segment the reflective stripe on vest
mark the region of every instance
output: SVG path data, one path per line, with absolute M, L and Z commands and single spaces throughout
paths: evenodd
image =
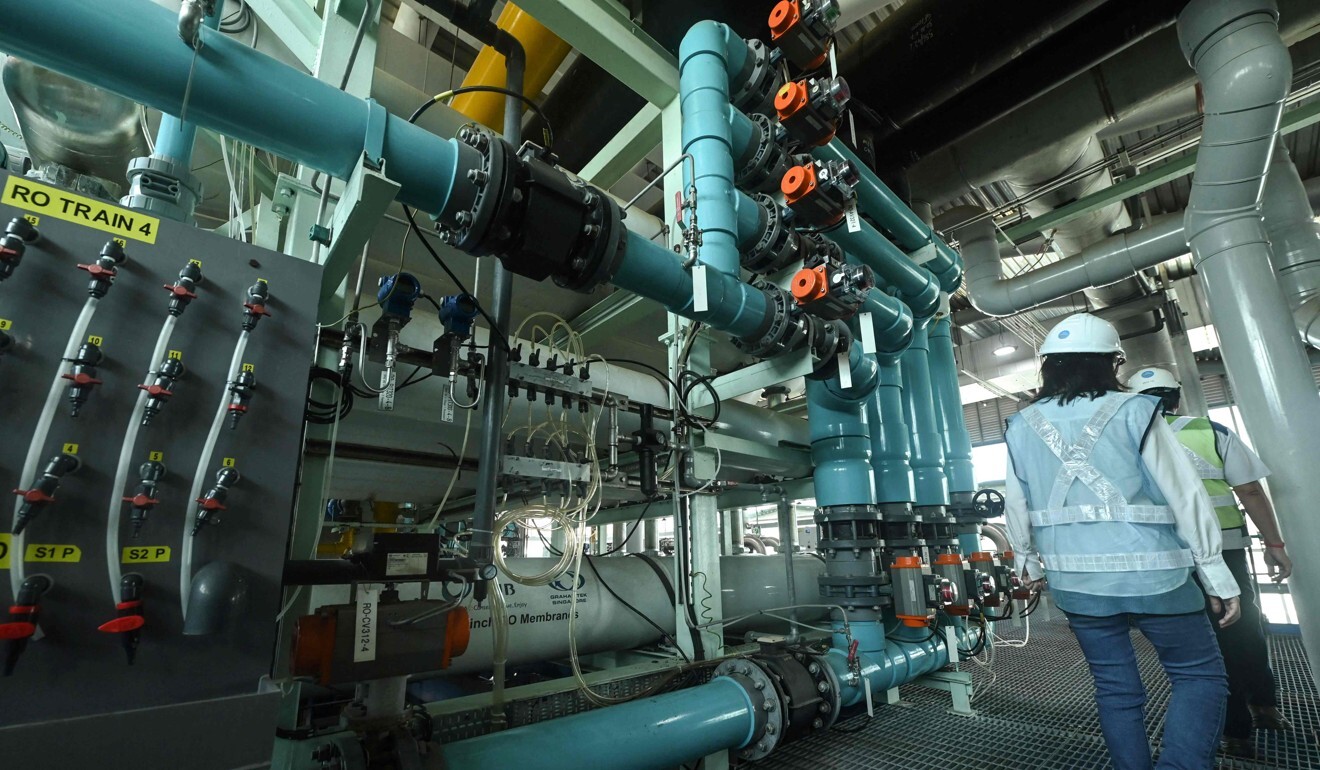
M 1082 481 L 1106 506 L 1113 507 L 1126 505 L 1127 501 L 1120 491 L 1089 462 L 1090 456 L 1105 427 L 1122 407 L 1124 400 L 1111 397 L 1096 411 L 1081 431 L 1081 438 L 1075 443 L 1065 446 L 1061 435 L 1055 426 L 1048 422 L 1038 409 L 1030 408 L 1021 413 L 1023 418 L 1061 463 L 1061 467 L 1057 475 L 1046 505 L 1046 510 L 1056 510 L 1064 507 L 1068 492 L 1074 481 Z
M 1069 572 L 1109 572 L 1150 571 L 1189 568 L 1195 565 L 1190 549 L 1159 552 L 1091 554 L 1057 554 L 1048 556 L 1045 561 L 1046 568 Z
M 1209 496 L 1223 530 L 1242 526 L 1245 522 L 1231 487 L 1226 480 L 1222 460 L 1219 456 L 1213 426 L 1207 419 L 1188 416 L 1180 416 L 1169 420 L 1170 426 L 1196 470 Z
M 1090 522 L 1124 522 L 1138 524 L 1176 524 L 1171 510 L 1166 506 L 1139 506 L 1131 505 L 1110 507 L 1098 505 L 1074 505 L 1055 510 L 1037 510 L 1028 512 L 1033 526 L 1041 527 Z

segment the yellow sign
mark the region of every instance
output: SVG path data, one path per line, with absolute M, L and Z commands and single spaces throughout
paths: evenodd
M 194 265 L 198 267 L 202 267 L 202 262 L 198 259 L 189 259 L 189 264 Z
M 241 368 L 243 372 L 255 372 L 255 365 L 248 363 L 244 363 Z
M 62 563 L 75 563 L 81 561 L 81 551 L 78 546 L 63 544 L 30 544 L 26 546 L 24 561 L 29 562 Z
M 182 351 L 178 350 L 168 350 L 168 358 L 174 360 L 181 360 L 183 356 Z
M 75 443 L 64 443 L 62 449 L 63 454 L 76 455 L 79 450 L 79 444 Z
M 121 562 L 127 564 L 158 563 L 165 563 L 170 561 L 171 553 L 171 548 L 167 546 L 138 546 L 123 548 Z
M 103 337 L 96 335 L 89 335 L 88 342 L 99 347 L 103 344 Z
M 10 563 L 11 539 L 12 536 L 8 533 L 0 533 L 0 570 L 9 569 Z
M 227 457 L 222 459 L 222 466 L 227 468 L 231 468 L 235 467 L 236 463 L 235 458 Z
M 149 453 L 149 460 L 155 462 L 159 462 L 163 461 L 164 456 L 163 452 L 159 451 L 153 451 Z
M 156 241 L 159 219 L 43 184 L 21 177 L 11 176 L 6 184 L 0 202 L 31 212 L 42 214 L 96 229 L 118 236 L 152 244 Z
M 12 322 L 8 319 L 0 318 L 0 330 L 9 330 L 12 326 Z
M 40 218 L 34 215 L 24 215 L 24 219 L 30 224 L 35 227 L 39 226 Z

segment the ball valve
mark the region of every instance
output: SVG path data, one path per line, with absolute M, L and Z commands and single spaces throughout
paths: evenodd
M 840 11 L 837 0 L 782 0 L 773 7 L 768 20 L 771 34 L 771 40 L 794 66 L 802 70 L 812 70 L 821 67 L 827 60 Z
M 81 467 L 81 462 L 75 455 L 62 453 L 52 457 L 44 469 L 40 478 L 28 490 L 16 489 L 12 492 L 24 500 L 15 517 L 12 533 L 16 535 L 22 533 L 30 523 L 40 515 L 51 503 L 55 502 L 55 495 L 64 476 L 78 471 Z
M 67 397 L 71 416 L 77 417 L 94 388 L 102 384 L 102 380 L 98 378 L 97 367 L 103 359 L 103 355 L 98 345 L 87 341 L 81 345 L 74 359 L 70 360 L 73 365 L 70 373 L 62 374 L 62 378 L 70 381 Z
M 815 78 L 785 83 L 776 94 L 775 103 L 776 113 L 781 124 L 790 137 L 808 146 L 820 146 L 828 143 L 835 136 L 839 122 L 851 97 L 850 88 L 842 77 L 831 78 Z
M 39 232 L 28 220 L 22 217 L 15 217 L 7 225 L 3 236 L 0 236 L 0 282 L 10 278 L 21 262 L 27 246 L 39 240 Z

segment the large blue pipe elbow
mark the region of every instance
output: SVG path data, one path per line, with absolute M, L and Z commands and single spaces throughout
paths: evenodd
M 943 438 L 936 415 L 929 365 L 928 326 L 920 325 L 914 332 L 912 344 L 901 358 L 904 411 L 911 439 L 910 465 L 913 473 L 914 491 L 914 503 L 918 506 L 946 506 L 950 503 L 948 482 L 944 467 Z
M 323 81 L 299 72 L 224 35 L 206 35 L 206 45 L 196 54 L 178 39 L 176 14 L 148 0 L 89 3 L 84 0 L 0 0 L 0 49 L 169 114 L 182 112 L 184 95 L 190 92 L 185 115 L 197 124 L 339 178 L 348 178 L 369 143 L 368 134 L 383 128 L 383 154 L 391 179 L 402 185 L 397 199 L 432 214 L 440 213 L 448 201 L 454 182 L 458 149 L 454 140 L 443 140 Z M 257 103 L 261 109 L 243 109 Z
M 443 745 L 441 749 L 447 768 L 510 768 L 533 765 L 541 770 L 580 770 L 583 766 L 626 767 L 635 770 L 668 770 L 724 749 L 736 749 L 747 745 L 756 731 L 756 716 L 753 703 L 744 687 L 729 677 L 720 676 L 700 686 Z M 534 760 L 529 761 L 529 751 L 535 752 Z
M 910 464 L 909 432 L 904 415 L 902 376 L 898 360 L 886 359 L 879 362 L 876 391 L 867 403 L 867 414 L 871 443 L 871 459 L 876 488 L 876 498 L 879 503 L 911 503 L 914 499 L 913 473 Z
M 690 181 L 696 188 L 698 223 L 702 231 L 701 261 L 723 272 L 737 275 L 740 268 L 739 194 L 734 185 L 734 157 L 741 155 L 750 139 L 750 121 L 738 121 L 730 112 L 729 77 L 742 67 L 747 51 L 746 43 L 726 25 L 712 21 L 701 21 L 691 27 L 679 46 L 679 93 L 682 116 L 682 139 L 684 152 L 692 155 L 695 179 L 685 170 L 685 188 Z M 735 128 L 739 129 L 741 145 L 735 143 Z
M 856 322 L 860 317 L 860 313 L 870 313 L 877 355 L 881 357 L 893 357 L 899 355 L 910 345 L 914 329 L 914 321 L 911 310 L 900 300 L 873 288 L 857 314 L 853 317 Z M 854 329 L 854 334 L 858 333 L 859 329 Z
M 945 452 L 945 468 L 950 493 L 965 495 L 975 491 L 971 441 L 965 423 L 958 380 L 958 372 L 951 335 L 951 320 L 945 317 L 936 322 L 929 331 L 929 364 L 936 405 L 941 417 Z
M 939 308 L 940 287 L 930 272 L 915 263 L 902 251 L 867 222 L 862 221 L 860 230 L 853 232 L 841 225 L 824 234 L 842 247 L 847 253 L 869 267 L 887 283 L 895 287 L 901 299 L 910 309 L 914 317 L 919 320 L 929 319 Z
M 855 343 L 850 352 L 849 360 L 853 382 L 851 388 L 843 389 L 837 375 L 827 380 L 808 379 L 806 385 L 809 427 L 812 443 L 813 476 L 815 484 L 817 504 L 822 507 L 871 504 L 875 502 L 874 480 L 869 460 L 870 440 L 866 418 L 866 404 L 877 384 L 877 367 L 874 358 L 861 353 L 860 345 Z
M 934 244 L 936 252 L 931 260 L 923 265 L 938 278 L 941 290 L 951 294 L 959 288 L 964 273 L 960 255 L 946 243 L 935 235 L 931 227 L 914 212 L 864 163 L 836 137 L 829 143 L 813 150 L 813 156 L 820 160 L 836 160 L 849 162 L 860 178 L 856 190 L 861 210 L 877 221 L 904 251 L 912 253 L 929 244 Z

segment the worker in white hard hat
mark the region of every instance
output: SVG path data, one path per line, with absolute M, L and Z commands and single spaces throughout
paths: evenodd
M 1277 583 L 1291 576 L 1293 566 L 1280 532 L 1272 504 L 1261 482 L 1270 472 L 1258 456 L 1227 427 L 1203 417 L 1180 416 L 1181 384 L 1171 371 L 1147 366 L 1129 377 L 1128 389 L 1159 398 L 1167 421 L 1198 471 L 1217 514 L 1223 537 L 1223 556 L 1241 589 L 1241 621 L 1217 632 L 1229 676 L 1230 692 L 1224 730 L 1225 751 L 1236 756 L 1255 756 L 1252 729 L 1291 730 L 1291 724 L 1279 713 L 1275 679 L 1270 664 L 1262 616 L 1253 590 L 1246 549 L 1250 542 L 1239 501 L 1263 539 L 1265 562 L 1272 580 Z
M 1029 406 L 1007 421 L 1006 517 L 1009 540 L 1025 579 L 1039 589 L 1047 576 L 1055 604 L 1065 613 L 1092 672 L 1102 730 L 1115 770 L 1202 770 L 1213 766 L 1228 693 L 1227 674 L 1205 606 L 1206 595 L 1221 613 L 1218 623 L 1225 627 L 1237 620 L 1239 587 L 1223 558 L 1220 526 L 1200 478 L 1162 415 L 1158 399 L 1124 392 L 1116 374 L 1124 356 L 1116 329 L 1095 315 L 1075 314 L 1055 325 L 1040 349 L 1042 385 Z M 1129 632 L 1134 625 L 1153 644 L 1173 689 L 1165 721 L 1159 765 L 1153 765 L 1143 712 L 1146 696 Z

